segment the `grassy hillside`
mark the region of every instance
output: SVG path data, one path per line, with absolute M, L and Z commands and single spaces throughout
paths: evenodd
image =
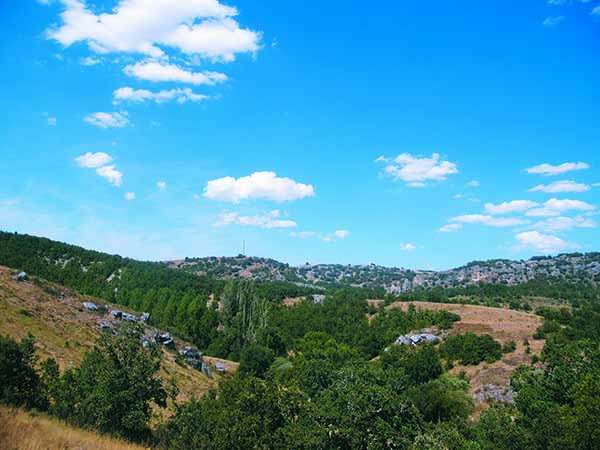
M 78 366 L 87 350 L 91 349 L 100 332 L 98 325 L 101 316 L 84 310 L 81 303 L 91 297 L 84 297 L 62 286 L 36 278 L 26 282 L 17 282 L 12 279 L 10 269 L 0 266 L 0 334 L 6 334 L 15 338 L 24 338 L 30 331 L 36 338 L 39 355 L 43 359 L 50 357 L 55 358 L 62 370 Z M 175 360 L 175 352 L 164 351 L 161 376 L 167 383 L 174 378 L 180 390 L 178 401 L 183 401 L 188 398 L 202 396 L 207 390 L 216 386 L 218 375 L 213 379 L 209 379 L 199 371 L 187 366 L 178 365 Z M 178 345 L 189 345 L 184 341 L 178 340 Z M 229 364 L 234 370 L 236 364 Z
M 83 449 L 90 450 L 141 450 L 146 448 L 117 439 L 78 429 L 46 416 L 25 412 L 18 409 L 0 406 L 0 448 L 4 450 L 79 450 Z

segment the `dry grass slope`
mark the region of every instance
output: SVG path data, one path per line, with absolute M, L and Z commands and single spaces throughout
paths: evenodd
M 44 281 L 18 283 L 11 278 L 11 270 L 0 265 L 0 334 L 7 334 L 18 339 L 23 338 L 29 331 L 35 336 L 39 356 L 43 359 L 50 357 L 56 359 L 62 370 L 76 366 L 80 363 L 86 351 L 92 348 L 100 333 L 97 323 L 100 316 L 83 310 L 81 304 L 85 298 L 64 287 Z M 210 389 L 217 386 L 218 376 L 213 379 L 209 379 L 199 371 L 187 366 L 181 366 L 175 363 L 175 353 L 165 351 L 160 376 L 167 383 L 174 378 L 180 390 L 178 403 L 193 397 L 200 397 Z M 64 299 L 59 299 L 53 292 L 64 292 Z M 233 372 L 238 366 L 232 362 L 227 368 Z M 98 299 L 97 303 L 106 303 Z
M 34 415 L 17 409 L 0 406 L 0 449 L 5 450 L 72 450 L 141 450 L 145 448 L 117 439 L 72 427 L 43 415 Z

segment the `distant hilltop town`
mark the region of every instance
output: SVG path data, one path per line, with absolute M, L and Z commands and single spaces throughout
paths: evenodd
M 181 260 L 167 262 L 169 267 L 176 268 L 200 275 L 206 275 L 226 279 L 237 278 L 268 281 L 286 281 L 309 286 L 321 286 L 344 285 L 356 287 L 383 288 L 390 293 L 398 294 L 421 288 L 444 287 L 444 288 L 461 287 L 483 283 L 492 283 L 515 285 L 538 279 L 550 279 L 566 281 L 587 281 L 595 284 L 600 282 L 600 252 L 586 254 L 578 253 L 562 254 L 552 257 L 536 257 L 526 260 L 517 261 L 501 259 L 485 261 L 475 261 L 461 267 L 444 271 L 413 270 L 409 269 L 385 267 L 373 264 L 363 265 L 319 264 L 315 265 L 307 264 L 297 267 L 282 263 L 272 259 L 245 256 L 227 257 L 188 258 Z

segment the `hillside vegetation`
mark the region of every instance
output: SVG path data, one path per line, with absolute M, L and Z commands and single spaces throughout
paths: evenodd
M 501 285 L 507 288 L 494 293 L 506 297 L 508 293 L 520 295 L 536 295 L 565 298 L 566 288 L 572 290 L 576 286 L 581 294 L 589 294 L 589 287 L 596 287 L 600 281 L 600 253 L 573 253 L 559 255 L 555 257 L 535 257 L 528 260 L 513 261 L 507 260 L 474 261 L 461 267 L 444 271 L 430 271 L 388 267 L 376 265 L 307 264 L 295 267 L 270 259 L 244 256 L 230 257 L 189 258 L 169 262 L 168 266 L 201 276 L 211 276 L 221 279 L 246 279 L 268 281 L 287 281 L 309 286 L 333 287 L 348 286 L 367 288 L 385 293 L 398 294 L 438 288 L 457 289 L 456 293 L 478 293 L 476 288 L 481 285 Z M 520 285 L 519 289 L 509 289 Z
M 81 362 L 86 352 L 92 349 L 101 334 L 98 323 L 102 316 L 83 310 L 82 302 L 91 299 L 56 284 L 37 279 L 26 282 L 16 282 L 11 277 L 11 270 L 0 266 L 0 335 L 8 335 L 18 339 L 26 338 L 29 333 L 35 336 L 37 352 L 41 359 L 52 358 L 56 360 L 61 370 L 77 367 Z M 165 351 L 159 376 L 167 383 L 174 378 L 179 388 L 179 401 L 201 396 L 211 388 L 216 386 L 216 381 L 208 378 L 199 371 L 188 366 L 177 364 L 175 354 Z M 180 342 L 180 346 L 185 346 L 186 342 Z
M 17 407 L 41 410 L 72 425 L 167 450 L 295 449 L 316 450 L 342 449 L 397 450 L 437 449 L 458 450 L 589 450 L 600 448 L 600 436 L 596 424 L 600 409 L 600 304 L 593 290 L 561 291 L 567 298 L 534 306 L 537 314 L 460 303 L 461 297 L 448 304 L 419 302 L 397 303 L 392 295 L 381 301 L 369 301 L 366 290 L 343 287 L 329 288 L 316 296 L 314 290 L 292 284 L 234 280 L 223 281 L 171 269 L 163 264 L 131 262 L 147 285 L 123 275 L 129 271 L 129 261 L 32 237 L 4 235 L 9 247 L 1 247 L 2 258 L 29 272 L 29 280 L 13 281 L 7 268 L 3 276 L 0 323 L 5 336 L 0 336 L 0 402 Z M 220 380 L 195 398 L 182 397 L 170 381 L 178 369 L 187 370 L 183 360 L 155 345 L 141 346 L 142 325 L 124 325 L 113 333 L 90 332 L 72 325 L 96 321 L 95 313 L 73 307 L 85 298 L 75 291 L 95 290 L 90 273 L 96 273 L 100 286 L 97 301 L 119 300 L 125 310 L 151 311 L 151 327 L 169 327 L 181 337 L 191 336 L 195 344 L 213 356 L 240 361 L 236 373 Z M 42 273 L 70 284 L 67 288 L 39 278 Z M 109 274 L 104 264 L 113 258 L 118 262 Z M 116 289 L 107 289 L 120 278 L 125 281 Z M 535 281 L 543 289 L 554 284 Z M 65 251 L 74 256 L 63 263 Z M 175 288 L 170 287 L 169 276 L 174 276 Z M 510 301 L 485 297 L 484 301 Z M 28 332 L 40 334 L 36 342 Z M 190 385 L 202 382 L 191 378 Z

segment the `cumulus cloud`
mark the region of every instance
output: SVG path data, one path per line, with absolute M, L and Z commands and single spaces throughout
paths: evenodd
M 176 65 L 155 61 L 144 61 L 129 65 L 124 68 L 124 73 L 129 76 L 142 80 L 156 82 L 177 82 L 196 85 L 213 85 L 227 81 L 227 76 L 222 73 L 209 71 L 199 72 L 191 72 Z
M 595 206 L 583 201 L 568 199 L 560 199 L 552 198 L 544 203 L 541 207 L 528 210 L 525 215 L 532 217 L 546 217 L 559 216 L 568 211 L 575 211 L 590 212 L 596 210 Z
M 525 220 L 513 217 L 496 217 L 491 215 L 477 214 L 470 214 L 466 215 L 462 215 L 454 217 L 449 222 L 468 224 L 480 224 L 493 227 L 510 227 L 527 223 Z
M 388 163 L 383 171 L 395 179 L 403 180 L 409 187 L 424 187 L 430 181 L 441 181 L 446 180 L 449 175 L 459 173 L 456 164 L 452 162 L 441 160 L 439 153 L 433 153 L 431 158 L 414 156 L 408 153 L 403 153 L 392 159 L 381 157 L 375 161 Z
M 47 36 L 67 47 L 79 42 L 85 42 L 94 53 L 120 52 L 141 54 L 153 57 L 164 57 L 168 48 L 215 61 L 233 61 L 238 53 L 253 53 L 259 50 L 261 36 L 259 32 L 241 28 L 238 22 L 232 18 L 238 14 L 236 8 L 221 4 L 218 0 L 119 0 L 111 12 L 93 12 L 83 0 L 61 0 L 64 7 L 59 25 L 47 31 Z
M 98 64 L 101 63 L 101 60 L 102 59 L 89 56 L 82 58 L 80 61 L 81 64 L 85 66 L 93 66 Z
M 218 200 L 227 202 L 238 203 L 243 200 L 256 199 L 269 200 L 277 202 L 283 202 L 301 199 L 315 195 L 315 191 L 312 185 L 305 184 L 297 182 L 289 178 L 278 177 L 275 172 L 266 172 L 255 172 L 248 176 L 241 177 L 237 179 L 232 177 L 225 177 L 209 181 L 204 190 L 204 197 L 214 200 Z
M 565 20 L 565 16 L 548 16 L 550 17 L 546 17 L 542 23 L 544 27 L 550 28 L 558 26 L 561 23 Z
M 296 222 L 281 217 L 281 212 L 278 210 L 274 210 L 264 214 L 254 215 L 241 215 L 235 212 L 224 212 L 219 215 L 215 226 L 225 226 L 234 224 L 242 226 L 265 228 L 265 229 L 288 228 L 293 228 L 297 226 Z
M 131 201 L 135 199 L 136 198 L 136 194 L 133 192 L 126 192 L 124 195 L 124 197 L 126 200 Z
M 517 250 L 532 249 L 546 254 L 555 253 L 571 248 L 577 248 L 577 244 L 572 244 L 556 236 L 542 233 L 538 231 L 527 231 L 517 234 L 515 237 L 519 243 L 516 248 Z
M 165 181 L 161 180 L 156 183 L 157 188 L 162 191 L 166 190 L 167 186 L 167 183 Z
M 349 237 L 350 233 L 348 230 L 337 230 L 333 233 L 336 238 L 340 239 L 344 239 L 348 237 Z
M 403 251 L 413 251 L 417 248 L 415 244 L 409 243 L 401 243 L 400 245 L 400 249 Z
M 549 218 L 534 224 L 534 228 L 548 232 L 554 232 L 567 231 L 576 228 L 597 228 L 597 223 L 590 218 L 581 216 L 573 217 L 558 216 Z
M 85 168 L 98 168 L 107 165 L 111 163 L 113 159 L 109 154 L 102 152 L 90 153 L 92 152 L 88 152 L 84 154 L 79 156 L 75 160 L 80 167 Z
M 101 112 L 97 112 L 89 115 L 84 118 L 84 121 L 89 124 L 97 127 L 106 129 L 109 128 L 121 128 L 127 126 L 129 123 L 128 114 L 125 112 L 115 112 L 111 113 Z
M 540 205 L 535 202 L 527 200 L 512 200 L 514 201 L 504 202 L 499 204 L 487 203 L 484 206 L 487 213 L 495 215 L 512 213 L 517 212 L 522 212 Z
M 157 103 L 167 103 L 165 102 L 175 101 L 181 104 L 188 102 L 198 102 L 209 99 L 209 96 L 194 93 L 190 88 L 181 88 L 166 90 L 155 92 L 143 89 L 134 89 L 130 87 L 123 87 L 113 91 L 113 103 L 117 104 L 123 102 L 142 103 L 147 101 L 151 101 Z
M 107 180 L 111 184 L 118 187 L 122 184 L 123 173 L 116 169 L 115 165 L 109 164 L 114 160 L 109 154 L 102 152 L 91 153 L 90 151 L 75 158 L 76 163 L 82 168 L 90 169 L 94 169 L 97 175 Z
M 584 170 L 590 168 L 590 165 L 584 162 L 568 162 L 558 165 L 553 165 L 546 163 L 531 167 L 526 169 L 527 173 L 533 174 L 537 174 L 547 176 L 552 176 L 561 174 L 572 171 L 580 170 Z
M 123 176 L 122 172 L 118 171 L 114 165 L 108 165 L 110 166 L 105 166 L 97 168 L 96 172 L 100 177 L 104 178 L 111 184 L 117 187 L 121 186 L 122 182 L 122 178 Z
M 462 229 L 463 227 L 464 226 L 460 223 L 451 223 L 443 226 L 438 230 L 441 232 L 448 233 L 452 232 L 456 232 Z
M 340 229 L 330 233 L 322 233 L 313 231 L 309 231 L 291 232 L 290 235 L 291 237 L 303 239 L 309 239 L 314 238 L 320 240 L 324 242 L 332 242 L 345 239 L 350 236 L 350 231 L 344 229 Z
M 569 180 L 564 180 L 562 181 L 557 181 L 546 185 L 542 184 L 533 187 L 528 191 L 533 192 L 557 193 L 572 192 L 585 192 L 591 189 L 588 185 Z

